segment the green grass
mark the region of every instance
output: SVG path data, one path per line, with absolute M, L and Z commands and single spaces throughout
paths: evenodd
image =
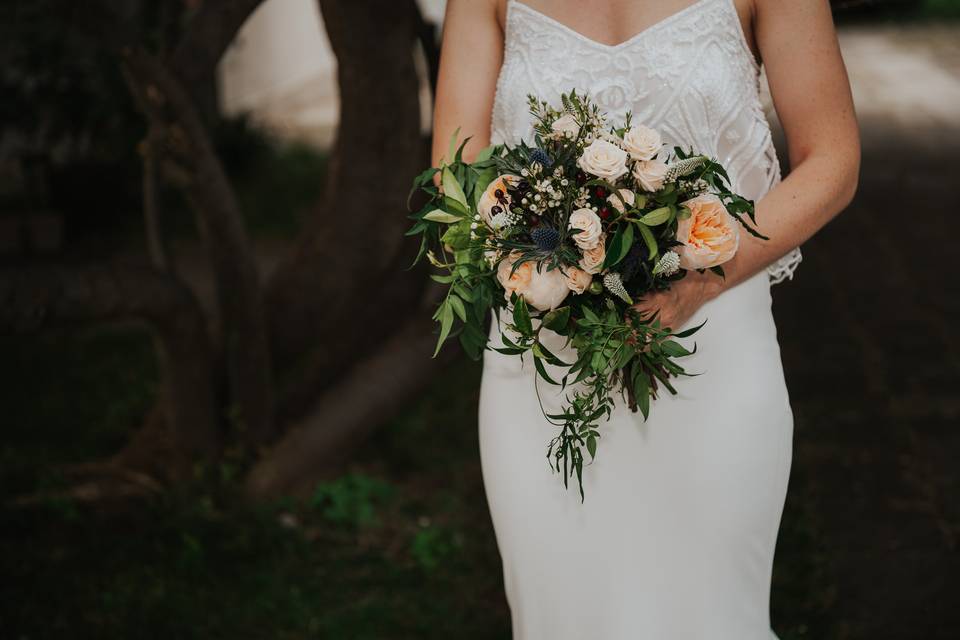
M 94 508 L 56 499 L 32 508 L 3 507 L 0 513 L 1 572 L 0 629 L 10 638 L 268 638 L 272 639 L 509 638 L 509 614 L 502 591 L 501 569 L 480 480 L 475 415 L 480 366 L 464 361 L 455 365 L 421 400 L 382 430 L 355 456 L 346 474 L 320 485 L 310 499 L 252 507 L 239 500 L 236 487 L 228 482 L 203 480 L 154 500 Z M 156 369 L 148 337 L 135 329 L 54 334 L 1 341 L 0 394 L 6 411 L 1 495 L 5 506 L 14 495 L 59 485 L 55 467 L 115 451 L 149 405 L 156 383 Z M 802 479 L 795 478 L 784 522 L 775 580 L 774 617 L 782 640 L 831 637 L 822 585 L 826 582 L 813 514 L 805 501 Z

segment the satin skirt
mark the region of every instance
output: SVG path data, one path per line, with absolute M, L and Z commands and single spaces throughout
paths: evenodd
M 596 461 L 584 465 L 584 503 L 573 483 L 565 490 L 560 475 L 550 469 L 546 456 L 548 443 L 559 431 L 544 418 L 535 392 L 533 361 L 486 351 L 479 408 L 479 440 L 484 483 L 503 565 L 504 580 L 515 640 L 770 640 L 769 600 L 772 565 L 791 463 L 793 418 L 782 368 L 767 274 L 762 272 L 704 305 L 686 325 L 707 324 L 684 343 L 696 342 L 697 352 L 681 361 L 687 372 L 700 375 L 676 379 L 676 397 L 663 390 L 652 404 L 648 420 L 630 410 L 619 397 L 610 422 L 601 422 Z M 561 392 L 540 380 L 543 405 L 550 413 L 560 407 Z M 565 361 L 573 362 L 573 349 L 561 349 L 564 339 L 552 333 L 544 342 Z M 495 321 L 491 329 L 491 344 L 501 344 Z

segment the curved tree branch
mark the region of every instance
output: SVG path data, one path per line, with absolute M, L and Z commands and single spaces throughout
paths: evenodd
M 218 447 L 214 357 L 202 309 L 190 290 L 169 275 L 153 269 L 126 266 L 120 267 L 101 266 L 81 268 L 72 267 L 14 268 L 0 273 L 0 330 L 11 333 L 21 333 L 56 326 L 73 326 L 77 324 L 139 319 L 151 327 L 156 337 L 163 384 L 162 417 L 178 443 L 193 454 L 212 455 Z
M 262 293 L 254 257 L 234 192 L 210 140 L 207 131 L 188 94 L 178 80 L 160 61 L 141 50 L 129 50 L 126 54 L 124 67 L 129 86 L 156 132 L 167 160 L 166 173 L 181 189 L 194 211 L 214 271 L 231 400 L 236 404 L 239 425 L 252 445 L 261 445 L 273 436 L 273 396 L 271 361 L 267 339 Z

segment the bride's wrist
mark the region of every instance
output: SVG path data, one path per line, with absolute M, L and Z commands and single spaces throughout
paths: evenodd
M 725 278 L 707 270 L 702 273 L 694 271 L 689 272 L 687 277 L 695 279 L 700 298 L 702 303 L 706 303 L 720 295 L 726 289 Z

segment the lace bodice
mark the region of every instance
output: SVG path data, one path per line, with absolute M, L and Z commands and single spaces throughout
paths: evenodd
M 504 56 L 492 112 L 491 137 L 494 143 L 515 143 L 521 139 L 533 139 L 532 118 L 528 111 L 527 95 L 531 93 L 556 104 L 561 93 L 574 89 L 587 93 L 616 121 L 631 110 L 634 121 L 659 129 L 666 144 L 690 148 L 718 159 L 728 170 L 734 190 L 748 198 L 759 199 L 780 180 L 779 163 L 760 98 L 760 69 L 747 45 L 733 0 L 700 0 L 617 45 L 607 45 L 593 40 L 517 0 L 508 0 Z M 773 284 L 791 278 L 802 257 L 797 247 L 767 269 Z

